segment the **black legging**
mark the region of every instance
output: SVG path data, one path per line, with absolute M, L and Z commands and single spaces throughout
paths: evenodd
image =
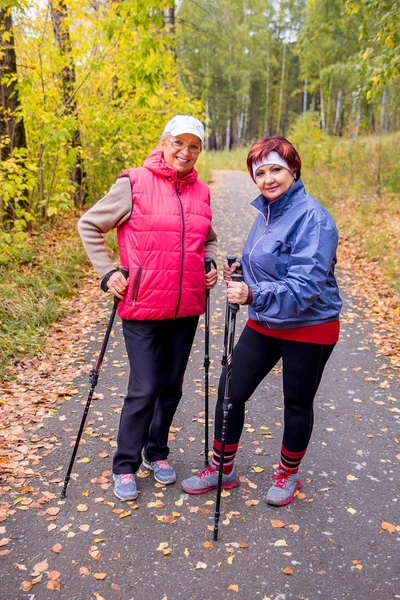
M 289 452 L 301 452 L 306 449 L 312 432 L 313 424 L 313 402 L 326 364 L 336 344 L 325 345 L 285 340 L 266 336 L 246 326 L 243 331 L 233 353 L 231 388 L 231 399 L 232 407 L 229 413 L 229 417 L 226 444 L 234 444 L 239 442 L 244 423 L 245 403 L 252 395 L 259 384 L 282 357 L 284 405 L 284 424 L 283 445 Z M 222 417 L 222 406 L 225 388 L 226 366 L 220 378 L 215 421 L 215 439 L 221 441 Z
M 156 321 L 123 321 L 123 331 L 131 369 L 127 393 L 121 415 L 117 441 L 118 447 L 113 459 L 113 472 L 117 474 L 126 473 L 136 473 L 142 461 L 142 449 L 146 458 L 149 462 L 167 458 L 169 452 L 168 443 L 168 435 L 170 426 L 182 395 L 182 383 L 198 322 L 198 316 Z

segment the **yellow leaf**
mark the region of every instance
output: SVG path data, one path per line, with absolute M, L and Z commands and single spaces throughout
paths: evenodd
M 206 548 L 213 548 L 214 546 L 212 542 L 207 541 L 205 542 L 204 542 L 203 546 Z
M 234 554 L 231 554 L 228 558 L 227 560 L 228 564 L 232 564 L 235 556 Z
M 189 558 L 190 554 L 188 548 L 185 548 L 184 550 L 184 554 L 186 558 Z
M 198 561 L 196 565 L 196 569 L 205 569 L 207 568 L 207 564 L 203 562 Z
M 300 526 L 295 524 L 292 524 L 287 527 L 292 530 L 295 533 L 300 530 Z
M 80 463 L 88 463 L 92 460 L 88 457 L 84 457 L 84 458 L 78 460 L 77 462 Z
M 229 585 L 228 589 L 234 591 L 234 592 L 238 592 L 239 590 L 239 586 L 235 584 L 230 584 L 232 585 Z
M 80 512 L 86 512 L 88 510 L 88 506 L 84 504 L 79 504 L 77 507 L 77 511 Z
M 157 548 L 157 551 L 160 551 L 168 547 L 169 543 L 167 542 L 162 542 L 162 544 L 161 542 Z
M 167 556 L 171 554 L 172 552 L 173 551 L 169 548 L 167 548 L 162 551 L 164 556 Z
M 93 575 L 96 580 L 104 580 L 106 578 L 107 574 L 108 573 L 103 573 L 97 572 L 99 573 L 94 573 L 94 575 Z
M 175 505 L 179 507 L 182 506 L 184 501 L 183 498 L 180 499 L 175 502 Z
M 288 545 L 284 539 L 279 539 L 281 540 L 277 540 L 274 544 L 274 546 L 279 547 L 281 547 L 288 546 Z
M 253 468 L 252 466 L 252 470 L 257 473 L 260 473 L 264 471 L 264 469 L 263 468 L 258 466 L 254 466 Z
M 292 575 L 293 573 L 293 568 L 291 567 L 285 567 L 287 568 L 283 569 L 283 573 L 286 575 Z

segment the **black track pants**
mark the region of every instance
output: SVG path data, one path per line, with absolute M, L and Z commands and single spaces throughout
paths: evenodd
M 168 433 L 175 413 L 182 395 L 182 383 L 198 322 L 198 316 L 158 321 L 123 321 L 123 331 L 130 364 L 130 374 L 127 394 L 124 401 L 117 440 L 118 444 L 113 463 L 113 473 L 136 473 L 142 461 L 142 449 L 148 461 L 166 459 L 168 455 Z
M 245 410 L 245 403 L 252 395 L 260 383 L 282 357 L 284 406 L 284 422 L 283 445 L 289 452 L 301 452 L 306 449 L 312 432 L 313 424 L 313 402 L 326 364 L 335 345 L 324 345 L 284 340 L 266 336 L 246 326 L 242 333 L 233 353 L 231 388 L 231 400 L 232 406 L 229 415 L 226 444 L 236 444 L 239 440 L 243 429 Z M 215 431 L 215 439 L 221 441 L 222 417 L 222 406 L 225 388 L 226 370 L 225 366 L 220 380 L 216 410 Z M 266 399 L 266 422 L 268 422 L 268 405 Z

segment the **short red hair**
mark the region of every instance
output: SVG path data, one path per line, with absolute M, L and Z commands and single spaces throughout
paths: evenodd
M 255 141 L 252 146 L 247 157 L 247 167 L 251 176 L 254 181 L 253 170 L 253 165 L 260 162 L 262 159 L 266 159 L 270 152 L 275 151 L 288 163 L 290 169 L 295 176 L 296 180 L 300 178 L 301 172 L 301 160 L 298 153 L 294 147 L 286 138 L 279 136 L 272 136 Z

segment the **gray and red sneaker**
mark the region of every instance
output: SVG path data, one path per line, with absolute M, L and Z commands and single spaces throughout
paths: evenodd
M 277 506 L 281 506 L 290 503 L 293 499 L 296 491 L 301 488 L 302 483 L 299 477 L 298 473 L 290 474 L 280 469 L 271 476 L 274 481 L 274 485 L 270 487 L 265 497 L 265 501 L 269 504 Z
M 185 492 L 191 494 L 201 494 L 216 489 L 218 485 L 218 476 L 219 472 L 213 464 L 210 464 L 206 469 L 195 476 L 185 479 L 182 483 L 182 487 Z M 234 465 L 230 474 L 222 474 L 222 489 L 228 489 L 239 486 L 239 482 L 235 467 Z

